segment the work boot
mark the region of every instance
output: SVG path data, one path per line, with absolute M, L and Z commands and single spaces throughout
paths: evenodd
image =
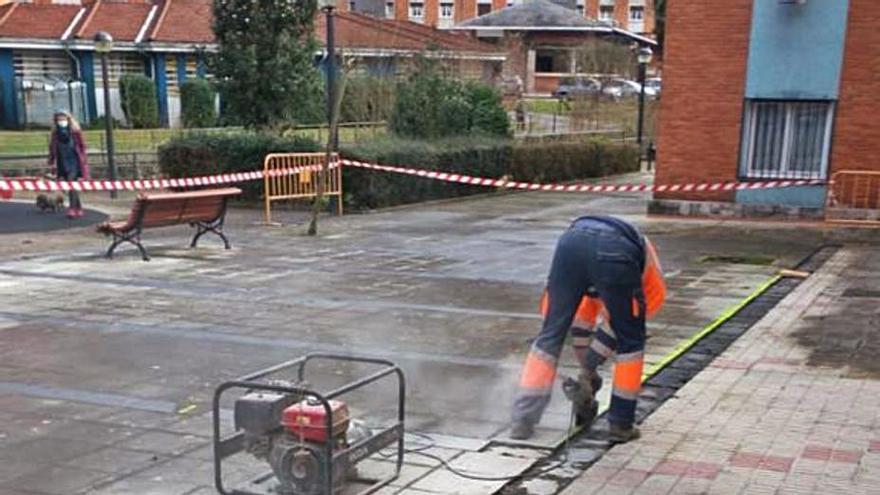
M 626 443 L 630 441 L 640 439 L 640 432 L 638 428 L 632 425 L 626 426 L 611 423 L 609 427 L 609 441 L 614 444 L 621 443 Z
M 514 440 L 526 440 L 532 437 L 534 433 L 534 425 L 525 421 L 514 421 L 511 426 L 510 438 Z

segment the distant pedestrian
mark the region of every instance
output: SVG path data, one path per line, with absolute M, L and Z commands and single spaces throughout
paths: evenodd
M 90 178 L 84 135 L 76 119 L 68 111 L 60 110 L 55 112 L 49 142 L 49 149 L 48 166 L 55 166 L 57 180 L 72 181 Z M 69 204 L 66 214 L 68 218 L 77 218 L 83 216 L 82 204 L 77 191 L 69 190 Z
M 526 107 L 524 99 L 518 99 L 515 106 L 515 114 L 516 126 L 518 131 L 524 131 L 526 128 Z

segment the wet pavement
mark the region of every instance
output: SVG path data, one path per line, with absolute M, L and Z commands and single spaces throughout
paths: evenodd
M 107 215 L 102 212 L 89 208 L 85 208 L 83 217 L 74 219 L 66 218 L 64 207 L 59 207 L 56 211 L 46 210 L 40 210 L 33 201 L 17 200 L 15 201 L 0 201 L 0 235 L 7 234 L 14 234 L 54 231 L 94 225 L 107 219 Z
M 536 307 L 556 238 L 572 218 L 585 213 L 613 213 L 638 223 L 656 243 L 669 278 L 670 300 L 660 317 L 649 326 L 648 364 L 654 363 L 768 279 L 779 267 L 792 266 L 832 235 L 828 230 L 796 225 L 645 219 L 646 197 L 638 195 L 581 196 L 531 193 L 498 195 L 325 220 L 319 238 L 303 236 L 303 226 L 262 227 L 257 210 L 232 210 L 227 229 L 234 248 L 228 252 L 210 238 L 197 250 L 186 249 L 190 233 L 185 226 L 149 231 L 143 237 L 153 261 L 143 263 L 133 250 L 125 250 L 113 261 L 100 256 L 107 242 L 86 226 L 61 232 L 0 236 L 0 461 L 0 493 L 211 493 L 210 400 L 214 388 L 222 381 L 313 351 L 352 353 L 392 359 L 407 372 L 407 430 L 430 434 L 433 452 L 470 471 L 517 474 L 562 439 L 569 422 L 567 403 L 557 393 L 532 448 L 511 448 L 505 434 L 513 388 L 526 350 L 539 325 Z M 490 493 L 504 482 L 466 481 L 436 467 L 436 461 L 410 454 L 403 478 L 382 493 Z M 355 413 L 378 424 L 394 415 L 392 386 L 348 397 Z M 317 367 L 312 385 L 325 388 L 339 385 L 364 370 L 343 366 Z M 255 463 L 245 460 L 232 464 L 229 481 L 241 481 L 254 474 Z M 566 350 L 562 375 L 576 373 L 571 352 Z M 772 265 L 747 264 L 755 255 L 773 258 Z M 427 448 L 424 437 L 408 437 L 412 448 Z M 125 205 L 116 202 L 110 210 L 115 215 L 125 214 Z M 747 263 L 718 262 L 732 255 Z M 302 216 L 291 211 L 286 220 L 293 223 Z M 370 461 L 388 468 L 382 457 Z

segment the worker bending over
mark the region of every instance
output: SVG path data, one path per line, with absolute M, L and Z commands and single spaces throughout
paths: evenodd
M 631 224 L 611 216 L 584 216 L 575 220 L 558 241 L 542 303 L 543 324 L 526 360 L 513 408 L 511 438 L 529 439 L 550 400 L 559 357 L 566 337 L 571 332 L 573 346 L 582 370 L 576 386 L 581 392 L 573 405 L 578 416 L 585 422 L 591 421 L 595 412 L 595 395 L 602 384 L 596 369 L 612 354 L 616 354 L 609 419 L 611 441 L 625 442 L 639 437 L 639 431 L 634 427 L 636 402 L 641 386 L 646 327 L 644 323 L 662 307 L 666 291 L 661 268 L 652 244 Z

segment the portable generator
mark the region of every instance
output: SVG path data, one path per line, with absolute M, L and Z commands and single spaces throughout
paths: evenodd
M 215 393 L 213 407 L 215 486 L 220 494 L 334 495 L 350 481 L 366 482 L 357 477 L 356 463 L 396 443 L 396 469 L 393 475 L 383 480 L 368 480 L 368 487 L 361 494 L 372 493 L 397 478 L 403 462 L 403 446 L 405 383 L 402 371 L 394 364 L 384 360 L 328 354 L 311 354 L 219 385 Z M 347 404 L 340 397 L 384 378 L 396 375 L 398 386 L 398 418 L 395 424 L 373 431 L 351 418 Z M 381 366 L 378 371 L 324 394 L 306 387 L 305 375 L 307 364 L 316 360 L 354 362 Z M 237 454 L 247 454 L 268 463 L 272 471 L 256 477 L 245 486 L 230 491 L 223 485 L 223 460 Z M 235 398 L 232 410 L 234 433 L 221 437 L 221 401 L 223 394 L 233 388 L 245 392 Z M 272 380 L 268 378 L 293 369 L 298 373 L 296 381 Z

